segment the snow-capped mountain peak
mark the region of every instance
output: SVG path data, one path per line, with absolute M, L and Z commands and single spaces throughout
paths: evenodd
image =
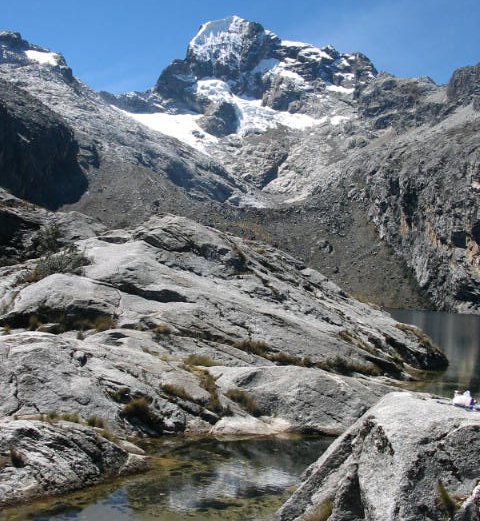
M 377 73 L 368 58 L 360 54 L 342 54 L 330 46 L 319 48 L 307 43 L 284 40 L 258 23 L 233 16 L 204 23 L 188 45 L 185 59 L 173 61 L 161 74 L 154 88 L 150 91 L 116 97 L 110 96 L 104 98 L 149 127 L 171 135 L 205 152 L 218 147 L 218 140 L 233 135 L 242 138 L 254 134 L 261 134 L 280 127 L 296 132 L 327 123 L 336 126 L 353 117 L 352 102 L 355 88 L 369 82 Z
M 273 33 L 265 31 L 261 24 L 245 20 L 237 16 L 232 16 L 227 18 L 208 22 L 202 25 L 198 32 L 188 45 L 187 54 L 187 60 L 192 66 L 194 73 L 201 77 L 209 76 L 235 78 L 241 73 L 251 69 L 274 47 L 279 44 L 279 40 Z
M 208 22 L 202 25 L 199 31 L 191 41 L 188 47 L 188 54 L 195 56 L 198 60 L 205 61 L 217 61 L 226 64 L 231 56 L 239 63 L 241 58 L 242 46 L 250 27 L 250 23 L 236 16 L 232 16 L 224 19 Z

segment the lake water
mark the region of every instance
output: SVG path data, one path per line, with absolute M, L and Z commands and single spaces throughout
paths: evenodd
M 133 477 L 59 498 L 4 512 L 0 519 L 11 521 L 75 521 L 233 521 L 273 521 L 274 513 L 291 494 L 300 481 L 300 474 L 322 454 L 331 442 L 331 438 L 291 438 L 286 439 L 274 438 L 260 438 L 224 441 L 214 439 L 198 440 L 182 438 L 168 438 L 151 447 L 149 452 L 155 455 L 154 469 L 147 474 Z
M 464 390 L 470 390 L 476 399 L 480 402 L 480 316 L 470 315 L 462 315 L 444 312 L 403 310 L 389 310 L 390 314 L 397 320 L 409 324 L 415 325 L 425 331 L 446 354 L 450 363 L 446 372 L 427 375 L 427 381 L 410 386 L 416 390 L 434 393 L 451 398 L 455 389 Z
M 131 477 L 52 500 L 40 502 L 0 513 L 0 521 L 220 521 L 272 521 L 276 511 L 299 483 L 302 472 L 324 452 L 332 440 L 328 438 L 261 438 L 237 440 L 196 439 L 176 437 L 163 439 L 150 446 L 148 452 L 154 455 L 154 469 L 145 475 Z M 425 382 L 407 384 L 410 389 L 430 392 L 451 397 L 454 389 L 470 390 L 476 398 L 480 398 L 480 317 L 423 311 L 389 310 L 397 320 L 420 327 L 444 350 L 450 361 L 448 371 L 428 374 Z

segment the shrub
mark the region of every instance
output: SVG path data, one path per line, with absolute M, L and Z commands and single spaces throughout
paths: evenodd
M 39 230 L 33 239 L 32 244 L 37 254 L 42 255 L 49 253 L 53 253 L 59 250 L 61 245 L 60 241 L 61 235 L 60 228 L 57 222 L 52 224 L 44 226 Z
M 91 427 L 95 427 L 105 429 L 106 427 L 106 423 L 104 419 L 95 415 L 91 415 L 87 420 L 87 425 Z
M 81 268 L 90 262 L 83 252 L 79 252 L 75 245 L 70 245 L 59 253 L 54 254 L 48 253 L 40 258 L 37 262 L 35 267 L 25 279 L 26 282 L 37 282 L 50 275 L 57 273 L 70 273 L 77 274 L 81 272 Z
M 236 389 L 231 389 L 226 392 L 226 396 L 238 404 L 243 408 L 250 414 L 254 416 L 260 416 L 261 414 L 254 399 L 246 392 L 242 390 Z
M 218 365 L 214 360 L 207 356 L 203 355 L 195 354 L 191 354 L 184 360 L 184 364 L 186 365 L 195 366 L 201 366 L 210 367 Z

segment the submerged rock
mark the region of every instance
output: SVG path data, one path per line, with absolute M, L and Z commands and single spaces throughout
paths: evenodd
M 446 401 L 427 396 L 396 392 L 386 396 L 331 445 L 324 455 L 306 471 L 305 481 L 277 514 L 277 521 L 302 521 L 323 519 L 333 521 L 362 520 L 376 521 L 434 519 L 479 520 L 480 496 L 478 484 L 480 469 L 478 454 L 480 447 L 480 414 L 454 407 Z

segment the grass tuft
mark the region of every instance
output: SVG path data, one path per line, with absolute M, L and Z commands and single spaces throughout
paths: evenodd
M 164 392 L 172 396 L 174 396 L 187 401 L 193 401 L 193 398 L 188 394 L 184 388 L 178 385 L 172 384 L 163 384 L 161 387 Z
M 271 347 L 267 343 L 263 341 L 259 341 L 248 338 L 234 344 L 234 347 L 241 350 L 258 356 L 265 357 L 271 351 Z
M 210 367 L 218 365 L 214 360 L 207 356 L 203 355 L 195 354 L 191 354 L 184 360 L 184 364 L 188 366 L 199 366 Z
M 95 415 L 91 415 L 87 420 L 87 425 L 91 427 L 95 427 L 103 429 L 107 428 L 106 427 L 106 421 L 102 418 Z
M 62 414 L 61 419 L 64 419 L 62 420 L 70 422 L 75 423 L 81 423 L 81 420 L 78 413 L 64 413 L 66 414 Z
M 230 389 L 224 394 L 229 398 L 235 402 L 253 416 L 260 416 L 261 412 L 258 407 L 254 399 L 245 391 L 238 389 Z

